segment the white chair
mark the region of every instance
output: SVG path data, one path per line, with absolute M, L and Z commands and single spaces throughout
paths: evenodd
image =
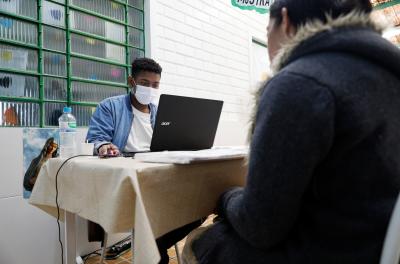
M 400 256 L 400 195 L 399 195 L 390 220 L 386 235 L 384 242 L 382 253 L 380 261 L 380 264 L 399 264 Z

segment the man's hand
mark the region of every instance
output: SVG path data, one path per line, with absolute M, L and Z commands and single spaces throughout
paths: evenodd
M 113 144 L 109 143 L 111 144 L 106 144 L 101 146 L 98 151 L 99 155 L 99 156 L 110 155 L 119 155 L 120 153 L 118 147 Z

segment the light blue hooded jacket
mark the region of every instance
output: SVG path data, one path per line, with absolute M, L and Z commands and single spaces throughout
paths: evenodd
M 130 98 L 131 94 L 112 97 L 103 100 L 97 107 L 90 121 L 89 127 L 86 139 L 95 145 L 94 151 L 96 155 L 98 148 L 105 144 L 111 143 L 117 146 L 121 152 L 123 151 L 126 145 L 134 117 Z M 153 104 L 149 104 L 151 124 L 154 130 L 155 119 L 157 111 L 157 106 Z

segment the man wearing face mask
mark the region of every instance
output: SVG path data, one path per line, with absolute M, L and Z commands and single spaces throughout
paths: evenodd
M 153 103 L 158 100 L 159 92 L 159 86 L 162 69 L 158 63 L 151 59 L 147 58 L 141 58 L 135 60 L 132 64 L 132 76 L 129 76 L 128 83 L 132 88 L 131 93 L 106 99 L 99 104 L 91 119 L 87 136 L 87 141 L 95 143 L 95 154 L 101 155 L 117 155 L 123 152 L 136 152 L 149 150 L 157 110 L 157 106 Z
M 132 89 L 129 94 L 117 96 L 105 99 L 98 106 L 91 119 L 87 136 L 87 140 L 95 145 L 94 153 L 100 156 L 105 155 L 117 155 L 123 152 L 136 152 L 149 150 L 154 127 L 157 108 L 155 103 L 158 99 L 159 95 L 159 87 L 162 69 L 160 65 L 152 59 L 146 58 L 138 58 L 132 64 L 132 76 L 129 76 L 128 82 Z M 156 240 L 161 257 L 160 264 L 165 264 L 169 262 L 169 258 L 167 250 L 176 243 L 181 240 L 192 230 L 200 225 L 201 221 L 197 221 L 170 232 Z M 97 229 L 103 230 L 98 225 Z

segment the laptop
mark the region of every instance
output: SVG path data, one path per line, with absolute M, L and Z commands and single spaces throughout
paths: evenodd
M 152 139 L 150 147 L 150 151 L 194 150 L 208 149 L 212 147 L 215 137 L 223 105 L 223 101 L 171 95 L 161 94 Z M 126 157 L 133 157 L 137 152 L 122 153 Z
M 151 151 L 178 150 L 193 150 L 208 149 L 212 147 L 215 137 L 223 105 L 223 101 L 163 94 L 162 94 L 160 98 L 150 149 Z

